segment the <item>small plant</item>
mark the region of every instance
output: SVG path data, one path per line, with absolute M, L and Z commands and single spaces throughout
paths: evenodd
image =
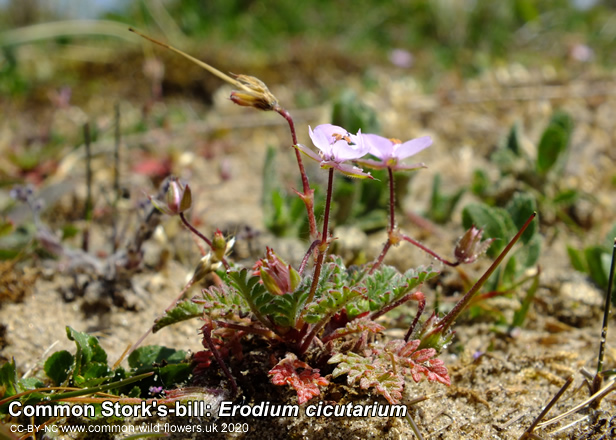
M 505 223 L 518 231 L 506 230 L 507 244 L 498 243 L 499 252 L 493 263 L 450 312 L 443 316 L 435 311 L 425 316 L 426 298 L 420 287 L 440 273 L 432 266 L 422 266 L 402 271 L 383 263 L 390 248 L 404 241 L 414 244 L 441 261 L 452 266 L 474 262 L 492 243 L 473 225 L 455 246 L 455 262 L 445 260 L 401 231 L 395 222 L 394 172 L 425 168 L 423 163 L 405 164 L 405 160 L 431 145 L 431 138 L 423 137 L 403 142 L 378 135 L 350 131 L 338 125 L 324 124 L 308 130 L 316 151 L 297 142 L 293 119 L 262 81 L 244 74 L 230 77 L 168 45 L 163 45 L 202 65 L 212 73 L 236 87 L 229 97 L 235 104 L 279 113 L 288 123 L 303 189 L 296 191 L 305 208 L 310 242 L 299 268 L 290 265 L 270 247 L 252 267 L 240 266 L 226 256 L 233 243 L 218 230 L 210 239 L 192 225 L 185 214 L 191 207 L 193 197 L 189 184 L 170 177 L 157 196 L 150 197 L 152 205 L 162 213 L 178 217 L 185 227 L 208 246 L 209 252 L 200 262 L 186 287 L 150 330 L 155 332 L 169 325 L 192 318 L 201 319 L 200 331 L 204 350 L 195 353 L 191 360 L 192 384 L 202 385 L 216 363 L 227 379 L 232 397 L 240 392 L 236 378 L 250 347 L 267 347 L 268 359 L 260 365 L 274 385 L 292 387 L 300 405 L 319 395 L 335 378 L 346 376 L 348 385 L 375 392 L 392 404 L 401 402 L 408 376 L 416 382 L 423 380 L 449 385 L 450 377 L 443 361 L 438 357 L 452 340 L 455 321 L 497 269 L 518 240 L 530 243 L 537 232 L 531 227 L 535 214 L 515 205 Z M 379 170 L 388 176 L 388 238 L 376 260 L 361 266 L 346 267 L 341 257 L 329 253 L 334 238 L 329 230 L 334 200 L 335 173 L 379 185 L 363 167 Z M 152 364 L 168 358 L 173 360 L 166 387 L 183 381 L 186 364 L 181 362 L 182 353 L 154 347 L 139 347 L 149 330 L 129 350 L 130 373 L 107 367 L 105 356 L 90 337 L 72 332 L 68 335 L 78 343 L 77 355 L 62 352 L 52 355 L 46 374 L 58 383 L 87 387 L 90 392 L 103 382 L 115 382 L 115 388 L 125 383 L 115 381 L 148 370 Z M 379 336 L 385 328 L 378 322 L 379 318 L 408 302 L 416 303 L 415 316 L 404 337 L 384 342 Z M 315 212 L 315 195 L 302 161 L 302 154 L 317 162 L 327 175 L 322 222 L 318 228 Z M 220 282 L 207 288 L 196 298 L 181 300 L 186 290 L 213 271 Z M 132 396 L 143 395 L 158 384 L 140 385 L 140 392 L 126 391 Z M 15 390 L 2 403 L 23 396 Z M 517 268 L 511 256 L 506 267 Z
M 422 168 L 423 164 L 408 165 L 402 162 L 432 144 L 429 137 L 402 142 L 371 134 L 353 133 L 337 125 L 325 124 L 308 131 L 317 152 L 297 142 L 292 118 L 260 80 L 242 75 L 232 78 L 199 61 L 204 68 L 240 89 L 231 93 L 231 100 L 237 104 L 280 113 L 289 123 L 304 192 L 298 193 L 306 208 L 312 241 L 299 268 L 292 267 L 271 249 L 251 269 L 223 260 L 227 245 L 224 239 L 208 239 L 191 226 L 182 212 L 161 205 L 163 212 L 178 214 L 185 225 L 207 243 L 217 261 L 222 261 L 225 269 L 217 269 L 221 284 L 204 289 L 202 297 L 182 301 L 167 310 L 154 326 L 154 332 L 176 322 L 197 317 L 204 321 L 201 330 L 205 350 L 195 355 L 196 377 L 216 362 L 228 378 L 233 394 L 238 392 L 236 380 L 227 365 L 228 361 L 241 362 L 244 344 L 253 339 L 265 339 L 277 363 L 268 371 L 273 384 L 293 386 L 301 404 L 320 393 L 320 388 L 330 382 L 320 371 L 333 364 L 332 378 L 347 374 L 349 384 L 372 389 L 392 403 L 400 402 L 407 373 L 417 382 L 423 379 L 449 384 L 450 380 L 443 362 L 436 357 L 451 340 L 453 323 L 531 223 L 533 212 L 490 268 L 448 315 L 441 317 L 433 312 L 428 319 L 422 318 L 426 302 L 424 294 L 417 289 L 426 281 L 439 274 L 433 267 L 421 267 L 403 272 L 382 263 L 390 247 L 404 241 L 419 244 L 396 228 L 393 172 Z M 390 187 L 388 238 L 381 253 L 373 263 L 347 269 L 339 256 L 327 255 L 332 241 L 329 224 L 333 201 L 335 172 L 357 179 L 373 179 L 372 175 L 356 165 L 387 171 Z M 381 343 L 373 337 L 385 329 L 375 320 L 410 300 L 418 303 L 416 316 L 404 339 Z M 310 188 L 300 152 L 319 163 L 328 174 L 323 220 L 320 231 L 317 230 L 314 211 L 314 191 Z M 488 246 L 481 242 L 481 233 L 458 243 L 455 265 L 474 261 Z M 167 202 L 177 206 L 182 196 L 173 191 Z M 204 272 L 198 268 L 195 274 Z

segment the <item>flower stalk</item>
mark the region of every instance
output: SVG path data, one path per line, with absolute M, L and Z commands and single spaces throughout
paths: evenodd
M 511 249 L 517 242 L 536 216 L 537 212 L 533 212 L 515 236 L 511 240 L 488 269 L 464 296 L 447 315 L 442 318 L 435 326 L 434 329 L 427 333 L 422 339 L 422 348 L 423 342 L 429 338 L 439 335 L 443 336 L 451 327 L 457 318 L 466 308 L 477 293 L 501 263 Z

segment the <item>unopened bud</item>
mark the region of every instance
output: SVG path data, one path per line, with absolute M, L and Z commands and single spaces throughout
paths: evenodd
M 236 80 L 243 86 L 241 90 L 235 90 L 231 92 L 230 99 L 238 105 L 252 107 L 265 111 L 272 110 L 277 104 L 277 99 L 269 90 L 265 84 L 260 80 L 254 77 L 245 75 L 237 75 Z
M 218 228 L 214 235 L 212 242 L 212 250 L 215 256 L 218 261 L 222 261 L 227 251 L 227 242 L 222 232 Z
M 459 263 L 468 264 L 473 262 L 488 249 L 494 239 L 488 239 L 482 242 L 483 233 L 483 229 L 478 229 L 473 225 L 460 239 L 457 244 L 454 253 L 456 259 Z
M 169 215 L 177 215 L 186 211 L 191 207 L 192 201 L 191 191 L 188 184 L 184 185 L 176 178 L 172 178 L 166 193 L 164 202 L 158 198 L 150 196 L 150 200 L 155 207 L 162 212 Z
M 301 282 L 301 277 L 299 273 L 289 265 L 288 265 L 275 254 L 272 249 L 268 247 L 266 253 L 266 257 L 258 262 L 260 276 L 263 283 L 269 292 L 275 295 L 282 295 L 294 292 Z

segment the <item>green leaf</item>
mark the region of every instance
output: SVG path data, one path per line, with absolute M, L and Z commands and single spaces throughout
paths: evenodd
M 152 345 L 137 348 L 128 358 L 129 366 L 140 373 L 147 371 L 152 368 L 152 364 L 158 364 L 162 362 L 171 363 L 176 363 L 183 362 L 187 355 L 185 351 L 181 350 L 177 350 L 161 346 Z
M 16 373 L 16 368 L 14 359 L 11 361 L 6 363 L 0 367 L 0 387 L 5 388 L 4 397 L 9 397 L 13 395 L 17 394 L 17 385 L 18 379 Z
M 489 191 L 490 185 L 490 181 L 486 172 L 482 169 L 478 169 L 473 172 L 471 187 L 471 192 L 475 195 L 483 198 L 487 196 Z
M 537 211 L 537 203 L 534 197 L 528 193 L 516 192 L 508 204 L 506 208 L 518 231 L 533 213 Z M 521 243 L 526 244 L 533 238 L 537 231 L 538 225 L 538 221 L 532 221 L 524 233 L 521 238 Z
M 586 261 L 583 252 L 574 248 L 570 246 L 567 246 L 567 251 L 569 258 L 571 264 L 575 270 L 585 273 L 589 273 L 588 267 L 586 265 Z
M 537 171 L 540 175 L 544 175 L 554 167 L 562 158 L 568 147 L 573 126 L 573 122 L 570 116 L 563 112 L 555 112 L 549 124 L 543 133 L 539 142 L 538 147 L 536 167 Z
M 512 322 L 512 327 L 522 327 L 526 319 L 529 310 L 531 305 L 539 286 L 539 272 L 534 276 L 532 284 L 526 293 L 519 310 L 515 311 L 514 316 Z
M 77 347 L 77 351 L 75 355 L 75 361 L 73 375 L 74 378 L 83 375 L 89 364 L 96 363 L 107 364 L 107 354 L 100 345 L 97 338 L 86 333 L 79 332 L 68 326 L 66 328 L 67 336 L 70 340 L 75 341 Z
M 557 193 L 553 199 L 553 203 L 557 205 L 568 206 L 572 205 L 580 198 L 580 194 L 577 190 L 573 189 L 567 189 Z
M 186 362 L 187 354 L 184 350 L 177 350 L 161 346 L 145 346 L 137 349 L 128 357 L 128 362 L 134 374 L 141 374 L 146 372 L 155 371 L 155 375 L 139 383 L 140 394 L 146 394 L 151 386 L 161 386 L 168 387 L 171 385 L 178 385 L 187 381 L 192 371 L 192 367 L 190 363 Z
M 180 322 L 202 316 L 203 312 L 203 305 L 198 304 L 190 300 L 184 300 L 179 303 L 172 309 L 165 313 L 165 315 L 157 320 L 153 328 L 154 333 L 167 326 Z
M 487 238 L 495 238 L 487 253 L 490 257 L 495 258 L 517 231 L 516 227 L 509 214 L 505 209 L 497 207 L 491 207 L 485 204 L 469 204 L 462 210 L 462 220 L 464 228 L 468 229 L 473 226 L 484 229 L 484 236 Z
M 516 258 L 520 264 L 518 275 L 522 272 L 531 267 L 535 266 L 539 258 L 541 251 L 542 238 L 538 233 L 532 237 L 530 241 L 523 246 L 518 247 L 514 254 Z
M 505 143 L 505 148 L 516 156 L 520 156 L 522 150 L 520 145 L 519 132 L 520 130 L 518 122 L 512 125 L 512 126 L 506 138 Z
M 605 271 L 602 259 L 602 255 L 606 253 L 604 248 L 600 246 L 590 246 L 585 249 L 584 252 L 585 257 L 591 278 L 602 288 L 607 287 L 608 281 L 608 275 L 609 271 Z
M 74 365 L 75 358 L 71 353 L 65 350 L 62 350 L 54 353 L 47 359 L 44 366 L 44 370 L 48 377 L 53 381 L 56 386 L 62 385 L 67 379 Z

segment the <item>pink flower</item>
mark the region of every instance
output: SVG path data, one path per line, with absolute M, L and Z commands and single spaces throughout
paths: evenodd
M 395 170 L 409 170 L 426 167 L 424 163 L 419 163 L 408 165 L 399 164 L 399 162 L 418 153 L 432 144 L 432 139 L 428 136 L 410 140 L 403 143 L 396 139 L 390 139 L 374 134 L 363 134 L 364 142 L 369 148 L 369 153 L 379 159 L 378 161 L 367 159 L 359 161 L 360 164 L 377 169 L 391 168 Z
M 314 160 L 320 162 L 321 168 L 334 168 L 351 177 L 368 178 L 372 178 L 369 173 L 364 173 L 363 170 L 352 165 L 342 163 L 346 161 L 359 159 L 368 153 L 370 147 L 365 142 L 360 130 L 356 135 L 351 134 L 344 128 L 330 124 L 323 124 L 316 127 L 314 131 L 309 126 L 309 134 L 314 144 L 319 150 L 318 155 L 308 148 L 298 143 L 295 147 Z

